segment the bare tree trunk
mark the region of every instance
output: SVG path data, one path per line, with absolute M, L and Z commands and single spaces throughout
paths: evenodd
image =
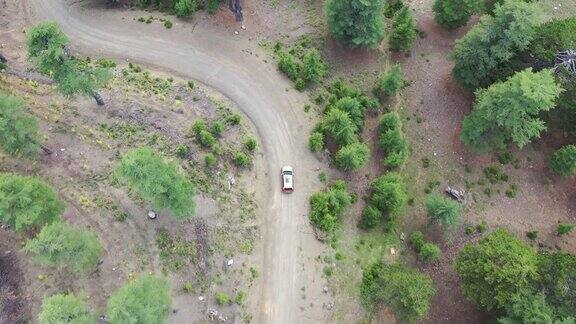
M 105 104 L 105 103 L 102 97 L 97 91 L 93 91 L 92 94 L 92 96 L 95 100 L 99 106 L 104 106 Z
M 241 0 L 229 0 L 229 9 L 235 14 L 236 20 L 237 21 L 239 22 L 243 20 L 243 18 L 242 5 Z

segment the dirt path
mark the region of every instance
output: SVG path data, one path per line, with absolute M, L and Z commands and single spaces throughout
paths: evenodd
M 306 99 L 304 95 L 284 89 L 292 88 L 291 84 L 277 73 L 273 65 L 262 63 L 262 59 L 252 53 L 256 44 L 238 36 L 226 35 L 207 24 L 185 24 L 176 22 L 173 29 L 167 30 L 159 24 L 145 25 L 132 20 L 139 12 L 116 10 L 106 10 L 86 1 L 78 1 L 68 4 L 64 1 L 44 0 L 27 0 L 20 3 L 23 12 L 27 13 L 32 21 L 51 19 L 59 22 L 64 32 L 68 34 L 75 48 L 85 54 L 98 55 L 130 60 L 157 67 L 186 78 L 195 79 L 221 92 L 237 104 L 255 125 L 262 141 L 262 147 L 267 159 L 266 174 L 261 175 L 267 185 L 262 188 L 255 188 L 260 199 L 263 239 L 259 258 L 262 265 L 261 290 L 252 292 L 250 305 L 256 322 L 269 323 L 319 322 L 326 316 L 321 307 L 324 297 L 321 292 L 324 281 L 310 263 L 323 247 L 311 234 L 306 215 L 308 206 L 307 199 L 312 191 L 319 187 L 315 170 L 321 166 L 317 159 L 309 153 L 306 145 L 310 127 L 302 111 Z M 292 195 L 282 195 L 279 190 L 280 184 L 278 174 L 281 166 L 287 164 L 294 166 L 297 173 L 297 191 Z M 297 303 L 297 292 L 305 286 L 309 301 L 313 299 L 317 305 L 306 310 Z

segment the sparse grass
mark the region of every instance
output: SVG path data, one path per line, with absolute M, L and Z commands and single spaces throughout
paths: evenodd
M 507 182 L 509 178 L 508 176 L 500 167 L 496 166 L 489 166 L 485 168 L 484 168 L 483 172 L 486 178 L 490 183 L 495 184 L 499 183 L 500 182 Z
M 476 231 L 479 233 L 483 233 L 487 231 L 488 229 L 488 225 L 486 221 L 483 221 L 476 226 Z
M 185 241 L 179 236 L 173 237 L 168 231 L 160 230 L 156 235 L 156 244 L 160 251 L 160 257 L 163 263 L 164 270 L 174 271 L 178 271 L 195 261 L 197 255 L 195 243 L 192 241 Z

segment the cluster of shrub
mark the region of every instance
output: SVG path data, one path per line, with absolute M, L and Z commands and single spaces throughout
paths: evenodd
M 465 24 L 472 13 L 484 13 L 479 22 L 462 38 L 457 41 L 451 57 L 455 63 L 453 74 L 467 90 L 475 91 L 476 98 L 473 111 L 463 122 L 461 140 L 472 150 L 480 153 L 504 149 L 510 142 L 522 148 L 548 128 L 541 116 L 546 114 L 549 120 L 556 121 L 568 133 L 574 135 L 576 131 L 576 74 L 561 66 L 555 66 L 557 54 L 568 49 L 576 49 L 576 17 L 553 19 L 542 24 L 542 15 L 537 4 L 519 0 L 492 1 L 480 0 L 436 0 L 434 7 L 437 22 L 448 27 L 457 27 Z M 567 176 L 576 173 L 576 149 L 572 145 L 563 148 L 555 153 L 551 161 L 551 168 L 560 175 Z
M 402 130 L 400 118 L 397 113 L 393 112 L 384 115 L 380 118 L 378 127 L 380 136 L 379 137 L 379 143 L 385 154 L 384 165 L 391 167 L 400 167 L 405 163 L 409 156 L 409 144 Z
M 225 130 L 226 125 L 235 126 L 240 124 L 242 117 L 238 114 L 232 114 L 223 121 L 218 120 L 208 124 L 203 120 L 196 120 L 189 131 L 188 136 L 193 139 L 205 149 L 211 150 L 204 155 L 205 165 L 210 168 L 215 167 L 218 162 L 218 158 L 225 153 L 222 147 L 218 142 L 218 138 L 220 138 Z M 252 166 L 252 159 L 251 155 L 258 149 L 258 141 L 253 136 L 246 136 L 243 141 L 243 149 L 232 153 L 232 161 L 237 167 L 246 168 Z M 187 152 L 182 156 L 188 156 L 188 151 Z
M 328 87 L 328 99 L 321 94 L 316 97 L 316 103 L 321 104 L 327 101 L 322 119 L 316 126 L 315 130 L 309 140 L 309 149 L 317 153 L 327 147 L 336 152 L 334 159 L 336 165 L 340 168 L 347 171 L 354 171 L 360 169 L 370 159 L 370 148 L 365 144 L 360 142 L 359 135 L 364 125 L 364 118 L 367 110 L 374 110 L 379 108 L 379 103 L 374 99 L 354 89 L 340 80 Z
M 353 47 L 366 47 L 375 48 L 387 37 L 389 47 L 394 50 L 405 51 L 410 50 L 419 34 L 415 21 L 409 7 L 404 4 L 401 0 L 393 0 L 389 1 L 379 0 L 331 0 L 327 2 L 326 13 L 329 27 L 333 35 L 339 40 Z M 381 19 L 383 14 L 386 18 L 386 20 Z M 388 35 L 386 35 L 386 30 L 389 30 Z M 388 23 L 389 28 L 385 28 Z
M 310 47 L 310 43 L 307 39 L 303 39 L 287 51 L 283 51 L 281 43 L 276 43 L 274 50 L 277 61 L 278 69 L 294 82 L 295 87 L 298 91 L 302 91 L 311 84 L 321 81 L 327 72 L 326 64 L 318 50 Z
M 345 182 L 341 180 L 335 182 L 322 191 L 313 194 L 310 199 L 310 204 L 311 208 L 309 218 L 313 225 L 314 225 L 321 230 L 329 233 L 335 230 L 340 224 L 340 219 L 348 209 L 352 202 L 353 198 L 351 194 L 347 191 L 347 187 Z
M 502 323 L 573 323 L 576 317 L 576 256 L 561 251 L 549 252 L 537 252 L 533 248 L 503 229 L 498 229 L 481 239 L 477 245 L 467 244 L 458 255 L 455 263 L 455 267 L 463 282 L 463 292 L 465 296 L 483 309 L 505 315 L 498 321 Z
M 147 323 L 164 323 L 169 313 L 171 302 L 171 295 L 170 284 L 166 278 L 153 275 L 144 275 L 127 283 L 114 292 L 108 300 L 106 312 L 106 321 L 110 323 L 128 323 L 132 322 Z M 95 324 L 99 322 L 98 317 L 95 312 L 91 311 L 84 299 L 72 294 L 57 294 L 44 298 L 38 318 L 40 324 L 65 323 L 76 323 Z

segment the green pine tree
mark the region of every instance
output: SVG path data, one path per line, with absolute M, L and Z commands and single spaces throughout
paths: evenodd
M 331 31 L 338 40 L 346 42 L 353 47 L 377 47 L 384 37 L 384 25 L 382 15 L 383 14 L 384 0 L 329 0 L 326 7 L 326 13 L 329 27 Z
M 405 51 L 409 51 L 413 45 L 416 39 L 418 33 L 414 19 L 411 12 L 407 6 L 403 6 L 398 12 L 394 18 L 392 29 L 390 34 L 389 43 L 391 49 L 396 50 Z

